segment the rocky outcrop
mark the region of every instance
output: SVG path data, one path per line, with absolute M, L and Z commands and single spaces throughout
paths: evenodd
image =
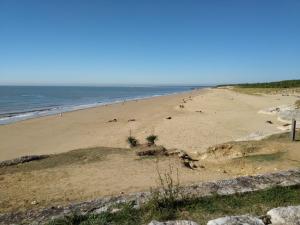
M 224 217 L 209 221 L 207 224 L 208 225 L 264 225 L 263 221 L 255 217 L 244 215 L 242 216 L 228 216 Z
M 208 196 L 213 194 L 226 195 L 255 191 L 276 186 L 290 186 L 300 184 L 300 170 L 290 170 L 287 171 L 261 175 L 255 176 L 247 176 L 231 179 L 212 182 L 204 182 L 188 186 L 184 186 L 181 188 L 182 196 L 188 196 L 199 197 Z M 35 210 L 31 210 L 24 212 L 14 212 L 0 215 L 0 224 L 5 224 L 22 223 L 20 222 L 29 223 L 35 221 L 36 224 L 40 224 L 50 219 L 59 217 L 76 212 L 80 214 L 91 213 L 99 213 L 107 210 L 112 206 L 119 203 L 124 203 L 133 202 L 135 208 L 139 208 L 139 206 L 147 201 L 152 194 L 149 192 L 141 192 L 132 194 L 101 198 L 95 200 L 71 204 L 65 207 L 59 206 L 55 206 L 43 209 Z
M 28 156 L 24 156 L 10 160 L 0 161 L 0 168 L 2 167 L 11 166 L 23 163 L 29 162 L 31 161 L 44 159 L 49 157 L 49 155 L 30 155 Z
M 272 225 L 300 225 L 300 206 L 291 206 L 287 207 L 281 207 L 273 209 L 267 212 L 267 215 L 271 217 L 270 218 Z

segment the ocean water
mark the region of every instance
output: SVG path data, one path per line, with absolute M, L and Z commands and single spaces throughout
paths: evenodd
M 124 101 L 159 96 L 188 91 L 197 87 L 185 86 L 170 86 L 136 87 L 82 87 L 60 86 L 0 86 L 0 124 L 2 125 L 32 118 L 55 114 L 103 105 Z

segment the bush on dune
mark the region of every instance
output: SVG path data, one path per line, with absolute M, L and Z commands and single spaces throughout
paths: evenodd
M 135 137 L 131 136 L 130 135 L 127 139 L 128 144 L 129 142 L 130 147 L 135 147 L 139 145 L 137 144 L 139 144 L 137 139 Z
M 150 146 L 155 144 L 155 142 L 158 138 L 158 136 L 154 135 L 149 135 L 146 139 L 149 146 L 150 144 Z

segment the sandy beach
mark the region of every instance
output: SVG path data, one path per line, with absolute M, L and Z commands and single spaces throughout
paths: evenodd
M 16 210 L 24 210 L 55 205 L 65 205 L 70 203 L 88 200 L 103 196 L 147 190 L 158 185 L 158 172 L 163 173 L 168 172 L 170 165 L 179 175 L 181 185 L 204 181 L 224 179 L 232 177 L 298 168 L 300 160 L 299 147 L 300 142 L 291 142 L 288 135 L 282 136 L 273 136 L 270 140 L 233 142 L 239 140 L 259 139 L 265 136 L 283 131 L 277 128 L 285 123 L 279 121 L 275 113 L 261 113 L 261 110 L 279 106 L 293 104 L 296 98 L 292 96 L 272 95 L 260 96 L 243 94 L 226 89 L 204 89 L 191 92 L 122 103 L 66 113 L 61 116 L 57 115 L 33 119 L 8 125 L 0 126 L 0 160 L 10 159 L 24 155 L 41 154 L 55 154 L 45 159 L 17 165 L 0 168 L 0 212 L 6 212 Z M 163 145 L 169 150 L 174 148 L 186 151 L 194 158 L 200 160 L 194 163 L 198 167 L 192 170 L 184 167 L 178 157 L 140 157 L 136 155 L 134 149 L 129 149 L 126 140 L 130 132 L 143 143 L 146 136 L 153 133 L 158 135 L 159 140 L 157 144 Z
M 12 159 L 23 155 L 59 153 L 76 149 L 99 146 L 106 147 L 128 147 L 126 140 L 130 133 L 142 142 L 146 136 L 153 133 L 159 136 L 158 143 L 168 148 L 179 148 L 191 153 L 203 152 L 207 147 L 220 143 L 251 137 L 267 135 L 281 131 L 276 128 L 284 123 L 277 121 L 276 116 L 257 113 L 261 110 L 270 107 L 293 104 L 297 98 L 290 96 L 271 95 L 263 96 L 247 95 L 224 89 L 203 89 L 185 93 L 115 104 L 65 113 L 61 116 L 57 115 L 38 118 L 7 125 L 0 126 L 0 160 Z M 107 122 L 116 118 L 118 122 Z M 272 120 L 273 124 L 266 123 L 267 120 Z

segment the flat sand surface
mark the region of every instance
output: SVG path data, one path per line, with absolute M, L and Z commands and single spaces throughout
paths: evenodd
M 131 134 L 143 142 L 146 136 L 153 133 L 157 135 L 159 139 L 158 143 L 168 148 L 179 148 L 191 153 L 203 152 L 208 146 L 233 140 L 246 138 L 250 135 L 267 135 L 279 131 L 276 126 L 284 124 L 277 121 L 276 116 L 259 114 L 259 110 L 280 105 L 293 104 L 297 98 L 290 96 L 273 95 L 265 96 L 259 96 L 243 94 L 224 89 L 206 89 L 204 90 L 197 90 L 186 93 L 115 104 L 66 113 L 61 117 L 57 115 L 38 118 L 7 125 L 0 126 L 0 160 L 12 159 L 24 155 L 60 153 L 75 149 L 100 146 L 105 147 L 116 147 L 127 148 L 126 138 Z M 107 122 L 115 118 L 118 122 Z M 266 123 L 267 120 L 271 120 L 273 124 Z M 185 108 L 179 108 L 180 103 Z M 132 119 L 136 121 L 127 122 Z

